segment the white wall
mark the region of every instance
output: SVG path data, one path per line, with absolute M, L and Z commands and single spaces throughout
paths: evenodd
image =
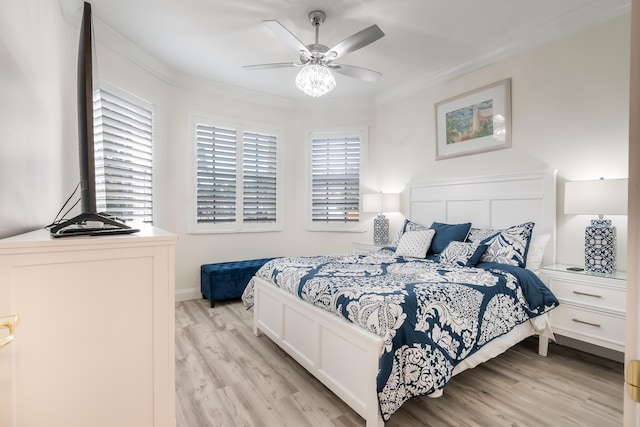
M 624 15 L 605 24 L 507 60 L 501 61 L 470 74 L 418 93 L 407 99 L 379 107 L 376 122 L 379 134 L 372 149 L 372 167 L 379 171 L 379 181 L 397 190 L 410 181 L 553 168 L 558 170 L 557 203 L 557 262 L 580 265 L 584 263 L 584 228 L 592 218 L 585 216 L 568 216 L 563 214 L 564 182 L 577 180 L 628 177 L 628 108 L 630 29 L 629 15 Z M 512 148 L 498 151 L 444 160 L 435 161 L 435 103 L 505 78 L 512 78 Z M 618 264 L 620 270 L 626 270 L 626 216 L 611 217 L 618 230 Z
M 67 185 L 69 176 L 77 175 L 78 163 L 76 135 L 75 106 L 75 99 L 65 95 L 71 92 L 75 93 L 75 53 L 78 45 L 69 44 L 69 28 L 62 18 L 58 2 L 44 2 L 36 0 L 4 0 L 0 5 L 0 238 L 39 228 L 52 221 L 65 199 L 73 189 L 73 184 Z
M 468 75 L 422 91 L 406 99 L 368 108 L 349 108 L 326 111 L 296 111 L 168 85 L 99 43 L 97 52 L 100 77 L 153 103 L 156 109 L 156 225 L 178 235 L 176 285 L 179 298 L 199 297 L 199 266 L 204 263 L 280 255 L 313 254 L 350 251 L 352 240 L 371 240 L 371 218 L 367 217 L 366 234 L 306 232 L 304 211 L 305 181 L 304 156 L 305 131 L 313 128 L 353 126 L 369 126 L 369 148 L 366 187 L 369 191 L 401 191 L 409 181 L 552 168 L 558 169 L 558 261 L 575 264 L 583 263 L 582 235 L 590 217 L 570 217 L 562 214 L 563 181 L 627 176 L 629 17 L 624 15 L 598 27 L 482 69 Z M 0 237 L 42 226 L 49 222 L 77 181 L 77 163 L 75 103 L 75 62 L 78 30 L 63 22 L 57 3 L 34 0 L 8 0 L 0 4 L 0 62 L 3 77 L 0 82 Z M 266 233 L 192 235 L 187 233 L 189 191 L 189 139 L 186 113 L 191 110 L 282 125 L 285 145 L 285 224 L 282 232 Z M 434 103 L 507 77 L 512 78 L 513 148 L 435 162 Z M 623 270 L 626 263 L 626 218 L 616 218 L 619 237 L 619 264 Z M 392 215 L 392 234 L 403 220 L 401 214 Z

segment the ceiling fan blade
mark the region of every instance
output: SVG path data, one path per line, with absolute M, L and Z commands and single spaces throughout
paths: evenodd
M 264 20 L 263 23 L 274 33 L 281 39 L 294 49 L 301 54 L 306 53 L 310 55 L 310 53 L 306 46 L 292 33 L 285 27 L 276 20 Z
M 274 63 L 264 64 L 250 65 L 241 67 L 248 70 L 253 70 L 272 69 L 277 68 L 298 67 L 306 64 L 300 63 L 288 62 L 286 63 Z
M 330 60 L 338 58 L 348 53 L 352 52 L 372 43 L 381 38 L 385 35 L 377 25 L 373 25 L 365 29 L 348 37 L 333 47 L 333 48 L 324 56 Z
M 332 70 L 338 73 L 362 80 L 366 81 L 373 82 L 377 81 L 383 74 L 366 68 L 352 66 L 348 65 L 338 64 L 332 64 L 328 66 Z

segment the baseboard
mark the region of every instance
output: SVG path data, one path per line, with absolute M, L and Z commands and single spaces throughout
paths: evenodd
M 190 289 L 179 289 L 175 291 L 175 298 L 176 302 L 191 300 L 196 299 L 202 299 L 202 294 L 199 288 L 192 288 Z
M 621 363 L 624 363 L 624 353 L 613 350 L 581 341 L 572 338 L 559 335 L 556 334 L 556 343 L 560 345 L 564 345 L 578 350 Z

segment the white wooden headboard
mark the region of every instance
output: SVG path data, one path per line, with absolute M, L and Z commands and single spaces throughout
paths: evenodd
M 545 170 L 510 174 L 461 178 L 425 182 L 411 183 L 407 187 L 405 212 L 408 219 L 427 226 L 434 221 L 453 224 L 458 223 L 471 222 L 473 227 L 499 229 L 531 221 L 535 223 L 533 235 L 551 233 L 551 240 L 546 249 L 542 265 L 555 263 L 556 197 L 556 170 Z

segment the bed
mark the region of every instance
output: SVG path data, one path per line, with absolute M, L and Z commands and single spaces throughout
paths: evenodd
M 406 190 L 405 222 L 392 247 L 371 253 L 275 259 L 267 263 L 252 279 L 243 296 L 245 304 L 254 308 L 254 334 L 264 333 L 365 419 L 367 427 L 382 426 L 405 401 L 416 395 L 439 396 L 452 377 L 500 354 L 525 338 L 535 334 L 540 336 L 539 354 L 546 355 L 548 338 L 553 338 L 546 313 L 557 305 L 557 300 L 536 277 L 536 270 L 541 264 L 552 263 L 555 257 L 555 171 L 548 170 L 505 175 L 454 179 L 410 184 Z M 424 245 L 435 253 L 428 255 Z

